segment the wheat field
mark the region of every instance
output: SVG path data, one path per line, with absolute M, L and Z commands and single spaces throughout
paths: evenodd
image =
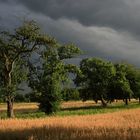
M 49 117 L 41 119 L 14 119 L 0 120 L 0 140 L 140 140 L 140 109 L 129 109 L 131 110 L 126 110 L 113 113 L 100 114 L 96 115 L 75 116 L 61 117 Z

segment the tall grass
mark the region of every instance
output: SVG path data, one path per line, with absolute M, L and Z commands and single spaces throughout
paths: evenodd
M 0 120 L 0 140 L 139 140 L 140 138 L 140 109 L 129 109 L 131 110 L 126 110 L 113 113 L 102 114 L 94 115 L 78 116 L 56 117 L 49 117 L 42 119 L 18 119 Z

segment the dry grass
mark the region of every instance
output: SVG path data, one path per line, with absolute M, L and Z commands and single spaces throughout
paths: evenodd
M 14 110 L 18 110 L 27 109 L 38 109 L 38 104 L 36 103 L 14 103 Z M 5 103 L 1 103 L 0 106 L 0 111 L 5 111 L 6 109 L 6 104 Z
M 76 108 L 85 107 L 95 106 L 99 105 L 97 104 L 93 101 L 85 101 L 87 102 L 79 101 L 70 101 L 66 102 L 63 102 L 61 106 L 62 109 L 65 108 L 63 109 L 68 108 Z
M 89 101 L 85 102 L 79 101 L 71 101 L 67 102 L 63 102 L 61 105 L 61 109 L 65 109 L 74 108 L 87 107 L 96 106 L 98 105 L 93 102 L 95 101 Z M 30 112 L 37 111 L 38 109 L 38 103 L 14 103 L 14 111 L 17 112 L 23 112 L 21 113 L 26 112 Z M 1 103 L 0 106 L 0 112 L 5 112 L 6 110 L 6 105 L 5 103 Z
M 50 117 L 42 119 L 28 119 L 22 120 L 24 119 L 18 119 L 0 120 L 0 140 L 139 140 L 140 138 L 140 109 L 132 109 L 134 110 L 121 111 L 113 113 L 102 114 L 96 115 L 78 116 L 60 117 Z
M 84 107 L 87 106 L 85 107 L 96 105 L 94 101 L 88 101 L 84 102 L 80 101 L 70 101 L 66 102 L 63 102 L 61 106 L 61 108 L 65 108 L 80 107 Z M 26 109 L 38 109 L 38 103 L 14 103 L 14 108 L 15 110 Z M 6 110 L 6 104 L 5 103 L 1 103 L 0 106 L 0 110 Z

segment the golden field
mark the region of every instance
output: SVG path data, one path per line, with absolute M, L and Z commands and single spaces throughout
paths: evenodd
M 0 120 L 0 140 L 140 140 L 140 109 L 129 109 L 131 110 L 126 110 L 113 113 L 100 114 L 94 115 L 75 116 L 61 117 L 49 117 L 41 119 L 14 119 Z

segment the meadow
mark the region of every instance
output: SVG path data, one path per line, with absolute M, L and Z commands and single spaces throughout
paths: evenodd
M 38 110 L 38 103 L 16 103 L 15 105 L 16 119 L 8 119 L 4 116 L 6 109 L 5 104 L 1 104 L 0 107 L 1 110 L 0 113 L 2 119 L 0 121 L 0 140 L 78 140 L 135 140 L 140 140 L 140 106 L 137 101 L 134 100 L 129 106 L 125 106 L 122 101 L 116 102 L 110 105 L 106 108 L 101 108 L 100 103 L 96 104 L 92 101 L 83 102 L 81 101 L 74 101 L 66 102 L 62 103 L 60 111 L 54 115 L 50 116 L 47 116 Z
M 111 103 L 113 104 L 108 104 L 108 106 L 106 108 L 102 107 L 100 102 L 99 101 L 97 105 L 94 101 L 88 101 L 84 102 L 80 101 L 74 101 L 62 102 L 61 107 L 61 108 L 58 112 L 53 115 L 58 116 L 63 116 L 80 115 L 87 115 L 96 114 L 105 113 L 114 112 L 122 110 L 127 109 L 139 108 L 140 106 L 137 100 L 131 100 L 131 102 L 128 106 L 124 105 L 124 102 L 120 100 L 121 101 L 115 102 Z M 45 113 L 38 110 L 38 104 L 36 103 L 15 103 L 14 106 L 14 110 L 16 118 L 26 118 L 24 119 L 33 118 L 42 118 L 46 117 Z M 7 118 L 6 113 L 6 104 L 2 104 L 4 103 L 0 104 L 0 118 L 4 119 Z

